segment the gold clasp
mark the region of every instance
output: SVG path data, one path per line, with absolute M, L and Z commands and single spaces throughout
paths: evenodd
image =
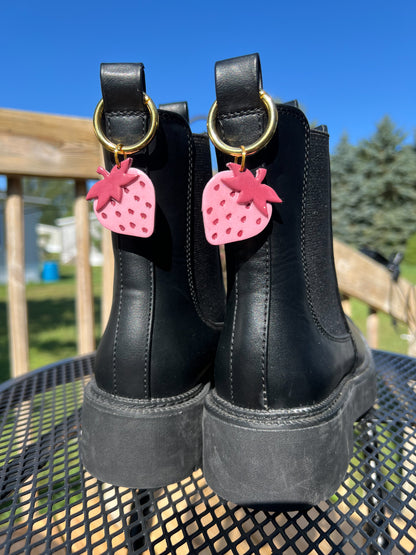
M 118 168 L 122 167 L 121 166 L 118 155 L 121 154 L 125 155 L 124 156 L 124 160 L 126 159 L 127 155 L 123 148 L 123 145 L 120 143 L 116 145 L 114 152 L 114 156 L 117 167 Z
M 244 172 L 245 171 L 246 157 L 247 153 L 246 149 L 242 144 L 240 147 L 241 151 L 241 157 L 240 172 Z M 234 162 L 237 163 L 238 163 L 238 159 L 240 156 L 235 156 L 234 158 Z

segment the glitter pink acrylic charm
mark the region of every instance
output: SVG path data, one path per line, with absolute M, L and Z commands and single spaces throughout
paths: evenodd
M 267 173 L 267 169 L 259 168 L 255 177 L 249 169 L 241 171 L 241 165 L 234 163 L 230 163 L 226 165 L 230 170 L 217 173 L 207 184 L 203 192 L 202 209 L 206 238 L 210 244 L 219 245 L 242 240 L 258 235 L 267 225 L 272 215 L 272 202 L 283 202 L 272 188 L 262 183 Z
M 94 211 L 98 219 L 103 226 L 114 232 L 133 236 L 146 238 L 152 235 L 154 229 L 155 215 L 155 192 L 153 184 L 148 176 L 138 169 L 131 167 L 132 159 L 128 158 L 121 162 L 119 166 L 114 166 L 109 172 L 100 166 L 96 171 L 105 178 L 93 185 L 87 195 L 87 200 L 94 200 Z

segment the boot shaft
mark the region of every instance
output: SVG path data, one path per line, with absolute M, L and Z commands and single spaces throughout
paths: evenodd
M 155 228 L 151 237 L 146 239 L 113 233 L 113 244 L 115 260 L 115 276 L 112 308 L 108 324 L 97 351 L 96 374 L 97 385 L 106 391 L 123 396 L 144 399 L 177 395 L 208 379 L 208 369 L 212 362 L 223 315 L 223 288 L 218 250 L 204 242 L 200 204 L 203 186 L 212 174 L 208 138 L 202 135 L 192 135 L 187 122 L 182 116 L 169 110 L 159 110 L 159 126 L 152 142 L 143 150 L 133 155 L 133 167 L 142 169 L 152 180 L 156 194 Z M 142 101 L 144 89 L 144 72 L 141 64 L 103 64 L 101 72 L 104 105 L 103 126 L 109 139 L 115 143 L 130 144 L 147 131 L 148 113 Z M 105 151 L 106 166 L 109 170 L 114 164 L 113 155 Z
M 294 105 L 278 105 L 278 123 L 276 132 L 266 147 L 246 160 L 246 166 L 254 172 L 259 166 L 267 169 L 266 183 L 273 188 L 282 200 L 281 204 L 273 206 L 272 219 L 262 233 L 250 239 L 226 245 L 228 284 L 227 320 L 220 341 L 216 363 L 216 389 L 220 396 L 238 405 L 253 408 L 287 408 L 317 403 L 331 392 L 356 363 L 356 349 L 341 307 L 334 266 L 332 243 L 328 135 L 324 131 L 311 130 L 303 113 Z M 223 61 L 216 65 L 216 79 L 218 110 L 218 130 L 223 141 L 232 146 L 245 145 L 258 139 L 264 131 L 267 121 L 267 114 L 260 100 L 261 75 L 257 55 Z M 218 152 L 218 162 L 220 171 L 230 159 Z M 239 73 L 235 68 L 241 65 L 240 80 L 228 78 Z

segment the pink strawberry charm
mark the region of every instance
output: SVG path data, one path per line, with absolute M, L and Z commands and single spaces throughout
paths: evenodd
M 268 171 L 263 168 L 258 169 L 255 177 L 249 169 L 240 172 L 241 166 L 235 163 L 226 164 L 229 170 L 217 173 L 207 184 L 204 190 L 202 200 L 202 209 L 206 238 L 210 244 L 217 245 L 243 240 L 255 236 L 265 228 L 270 220 L 272 213 L 272 202 L 280 203 L 282 201 L 272 188 L 262 183 Z
M 127 158 L 109 172 L 100 166 L 96 171 L 105 178 L 97 182 L 92 186 L 86 197 L 87 200 L 94 200 L 94 211 L 101 224 L 112 231 L 123 234 L 146 238 L 152 235 L 154 229 L 155 215 L 155 192 L 153 184 L 148 176 L 138 169 L 131 167 L 132 158 Z

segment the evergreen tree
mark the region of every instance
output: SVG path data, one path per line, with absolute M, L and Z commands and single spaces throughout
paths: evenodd
M 393 123 L 387 115 L 380 122 L 374 135 L 368 140 L 364 140 L 356 147 L 350 145 L 347 138 L 343 137 L 332 159 L 334 234 L 344 241 L 357 247 L 367 247 L 388 256 L 395 251 L 404 251 L 409 237 L 416 232 L 416 154 L 412 146 L 403 144 L 405 137 L 403 133 L 395 128 Z
M 357 163 L 356 148 L 349 142 L 348 135 L 344 134 L 341 139 L 332 158 L 331 165 L 332 189 L 332 202 L 334 235 L 345 242 L 353 245 L 357 244 L 366 222 L 362 215 L 360 203 L 362 194 L 362 176 L 357 168 Z

